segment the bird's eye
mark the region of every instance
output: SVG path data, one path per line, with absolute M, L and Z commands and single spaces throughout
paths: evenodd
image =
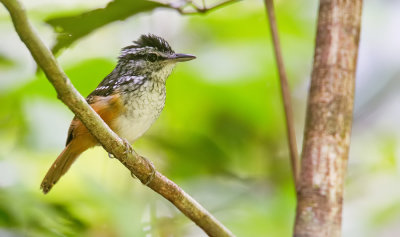
M 149 54 L 148 54 L 146 58 L 147 58 L 148 61 L 153 62 L 157 61 L 158 57 L 158 55 L 153 53 Z

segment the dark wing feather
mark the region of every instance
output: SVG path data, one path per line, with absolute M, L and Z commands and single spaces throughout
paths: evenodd
M 142 76 L 117 76 L 116 74 L 112 73 L 111 73 L 102 81 L 92 93 L 90 93 L 86 99 L 89 104 L 93 103 L 92 98 L 95 96 L 108 96 L 113 94 L 117 92 L 122 92 L 127 91 L 131 92 L 134 91 L 140 87 L 146 81 L 146 77 Z
M 72 121 L 69 128 L 68 132 L 67 141 L 66 139 L 66 143 L 65 147 L 66 146 L 71 142 L 74 137 L 73 135 L 73 131 L 75 126 L 73 125 L 75 124 L 74 121 L 77 120 L 77 117 L 75 116 Z

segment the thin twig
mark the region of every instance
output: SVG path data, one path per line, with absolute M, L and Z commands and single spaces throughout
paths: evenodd
M 180 14 L 185 15 L 200 14 L 198 13 L 204 14 L 217 9 L 242 0 L 224 0 L 220 2 L 214 4 L 208 7 L 207 8 L 204 0 L 203 1 L 203 6 L 199 6 L 195 3 L 192 1 L 188 1 L 182 6 L 176 6 L 173 4 L 167 4 L 166 6 L 170 8 L 176 9 Z M 191 10 L 184 10 L 189 7 L 193 9 Z
M 295 187 L 297 187 L 298 180 L 299 176 L 299 157 L 296 140 L 291 102 L 290 97 L 290 91 L 284 66 L 281 50 L 278 34 L 276 20 L 274 10 L 273 0 L 265 0 L 270 29 L 272 34 L 275 56 L 276 58 L 279 75 L 281 90 L 284 107 L 286 122 L 287 131 L 288 143 L 290 154 L 291 163 Z
M 15 28 L 22 41 L 25 43 L 38 65 L 42 68 L 48 79 L 58 93 L 58 98 L 64 102 L 84 124 L 103 146 L 107 152 L 111 153 L 143 183 L 147 181 L 152 174 L 152 168 L 148 161 L 133 151 L 132 153 L 125 153 L 126 147 L 121 139 L 103 122 L 98 114 L 89 106 L 85 100 L 73 86 L 70 81 L 61 68 L 50 51 L 43 43 L 29 22 L 27 16 L 20 3 L 16 0 L 0 0 L 8 10 L 10 14 Z M 233 234 L 198 203 L 177 185 L 157 171 L 152 181 L 147 185 L 152 189 L 174 204 L 177 208 L 194 222 L 210 236 L 233 236 Z

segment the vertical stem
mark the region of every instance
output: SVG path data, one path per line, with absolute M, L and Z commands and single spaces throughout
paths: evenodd
M 299 174 L 299 158 L 296 139 L 291 102 L 290 97 L 290 91 L 283 61 L 279 39 L 274 10 L 273 0 L 265 0 L 266 7 L 268 16 L 271 33 L 273 39 L 274 49 L 279 75 L 281 90 L 282 98 L 284 106 L 285 115 L 287 132 L 287 136 L 289 149 L 294 182 L 296 188 Z
M 303 147 L 301 172 L 298 189 L 298 203 L 294 236 L 341 236 L 341 224 L 343 193 L 343 188 L 346 171 L 351 132 L 356 64 L 358 51 L 362 6 L 362 0 L 321 0 L 320 2 L 313 70 L 308 102 Z

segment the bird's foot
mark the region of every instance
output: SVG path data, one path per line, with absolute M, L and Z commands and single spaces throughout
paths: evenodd
M 143 159 L 147 161 L 145 162 L 150 166 L 151 172 L 151 173 L 148 177 L 146 181 L 142 181 L 142 184 L 146 185 L 147 187 L 149 183 L 154 179 L 156 171 L 154 165 L 151 161 L 146 158 L 142 156 L 139 156 Z M 136 179 L 137 179 L 136 175 L 132 172 L 131 171 L 131 176 Z
M 122 140 L 126 148 L 126 150 L 124 152 L 125 155 L 129 155 L 128 154 L 133 152 L 133 149 L 129 142 L 124 138 L 122 138 Z M 115 158 L 116 158 L 112 153 L 108 153 L 108 157 L 112 159 Z
M 122 139 L 124 144 L 126 148 L 125 152 L 123 153 L 126 155 L 127 155 L 133 152 L 133 149 L 131 145 L 128 141 L 127 139 L 123 138 Z
M 151 170 L 151 174 L 150 174 L 145 182 L 142 182 L 143 184 L 147 186 L 151 183 L 155 176 L 156 172 L 154 165 L 151 161 L 146 158 L 142 156 L 139 156 L 142 158 L 147 161 L 147 163 L 149 166 Z
M 142 181 L 143 184 L 147 186 L 150 182 L 154 179 L 156 171 L 154 165 L 151 161 L 146 158 L 142 156 L 139 156 L 143 159 L 147 161 L 145 162 L 150 166 L 151 172 L 151 173 L 145 182 Z M 126 147 L 126 151 L 123 153 L 126 155 L 133 152 L 133 149 L 129 142 L 124 138 L 122 139 Z M 135 174 L 133 173 L 131 173 L 131 175 L 133 178 L 137 178 Z
M 152 162 L 145 157 L 144 156 L 140 156 L 141 158 L 145 160 L 148 165 L 149 165 L 151 170 L 151 174 L 148 176 L 146 181 L 142 181 L 142 184 L 146 185 L 147 186 L 148 186 L 150 182 L 151 183 L 156 175 L 156 168 L 154 166 L 153 162 Z M 136 179 L 137 179 L 136 175 L 132 172 L 131 171 L 131 176 Z

